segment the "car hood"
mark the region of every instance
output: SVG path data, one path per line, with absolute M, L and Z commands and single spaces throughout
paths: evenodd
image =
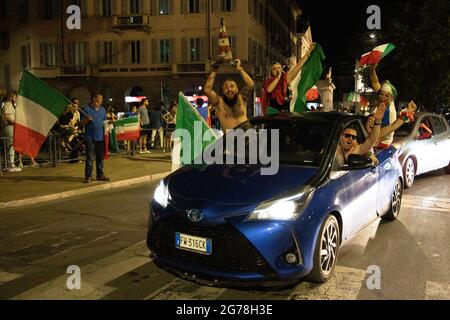
M 255 205 L 281 196 L 286 193 L 299 189 L 318 172 L 318 168 L 313 168 L 294 166 L 280 166 L 278 174 L 270 176 L 261 175 L 261 167 L 256 165 L 211 165 L 201 169 L 191 166 L 187 166 L 177 171 L 168 177 L 167 183 L 172 200 L 183 207 L 195 206 L 199 207 L 206 205 L 207 203 L 222 206 L 234 206 L 241 207 L 251 205 Z

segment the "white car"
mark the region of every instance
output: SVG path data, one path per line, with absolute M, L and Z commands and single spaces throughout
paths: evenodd
M 413 185 L 415 177 L 425 173 L 443 168 L 447 174 L 450 174 L 450 127 L 445 118 L 436 114 L 425 112 L 420 112 L 415 114 L 415 122 L 406 124 L 396 131 L 393 145 L 400 150 L 400 154 L 399 159 L 403 169 L 404 181 L 405 188 L 409 188 Z

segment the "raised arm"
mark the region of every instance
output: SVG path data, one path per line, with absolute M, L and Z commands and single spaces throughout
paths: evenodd
M 381 85 L 378 78 L 376 71 L 377 64 L 370 66 L 370 77 L 371 85 L 374 91 L 377 92 L 381 89 Z
M 314 42 L 313 44 L 306 54 L 300 60 L 297 64 L 293 69 L 289 71 L 287 79 L 287 83 L 289 84 L 295 79 L 302 68 L 308 60 L 311 54 L 314 49 L 316 44 Z
M 253 89 L 254 87 L 254 83 L 251 77 L 245 72 L 244 68 L 241 67 L 241 61 L 238 59 L 236 59 L 235 62 L 236 66 L 236 70 L 240 73 L 241 76 L 244 81 L 246 87 L 250 89 Z
M 215 78 L 217 74 L 218 69 L 218 65 L 214 64 L 213 66 L 213 70 L 209 76 L 206 83 L 204 87 L 204 91 L 208 98 L 212 106 L 213 105 L 217 105 L 219 102 L 219 96 L 215 92 L 213 89 Z
M 385 104 L 381 104 L 378 108 L 376 113 L 374 114 L 375 120 L 375 125 L 370 135 L 363 144 L 360 145 L 358 151 L 357 149 L 357 153 L 361 155 L 365 155 L 368 154 L 377 141 L 379 137 L 381 129 L 381 121 L 383 117 L 384 113 L 386 109 L 386 105 Z

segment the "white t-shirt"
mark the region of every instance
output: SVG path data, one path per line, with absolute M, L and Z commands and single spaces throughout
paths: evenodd
M 15 119 L 15 109 L 12 102 L 6 102 L 3 107 L 2 112 L 2 121 L 4 126 L 11 125 L 13 125 L 8 121 L 6 119 L 6 117 L 10 118 Z

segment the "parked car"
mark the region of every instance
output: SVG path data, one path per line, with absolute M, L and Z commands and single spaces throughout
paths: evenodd
M 312 282 L 326 282 L 331 276 L 335 267 L 340 247 L 365 227 L 379 218 L 392 221 L 399 216 L 403 187 L 402 174 L 395 147 L 384 150 L 377 155 L 380 162 L 379 166 L 373 167 L 372 162 L 365 157 L 356 156 L 350 157 L 348 165 L 340 166 L 335 157 L 343 129 L 351 124 L 357 128 L 359 141 L 366 136 L 362 118 L 346 114 L 313 112 L 302 115 L 290 114 L 252 119 L 251 123 L 255 129 L 278 129 L 280 137 L 280 166 L 277 174 L 270 176 L 261 175 L 262 165 L 211 165 L 204 167 L 186 166 L 171 174 L 161 182 L 151 203 L 147 243 L 157 263 L 174 271 L 181 276 L 226 284 L 230 282 L 234 285 L 266 285 L 296 282 L 305 277 Z
M 450 127 L 445 118 L 436 114 L 425 112 L 416 113 L 415 122 L 404 124 L 400 129 L 395 132 L 394 146 L 400 150 L 399 158 L 403 171 L 405 183 L 405 188 L 410 188 L 413 184 L 416 176 L 432 171 L 443 168 L 447 174 L 450 174 Z M 427 132 L 426 128 L 430 129 L 431 133 Z

